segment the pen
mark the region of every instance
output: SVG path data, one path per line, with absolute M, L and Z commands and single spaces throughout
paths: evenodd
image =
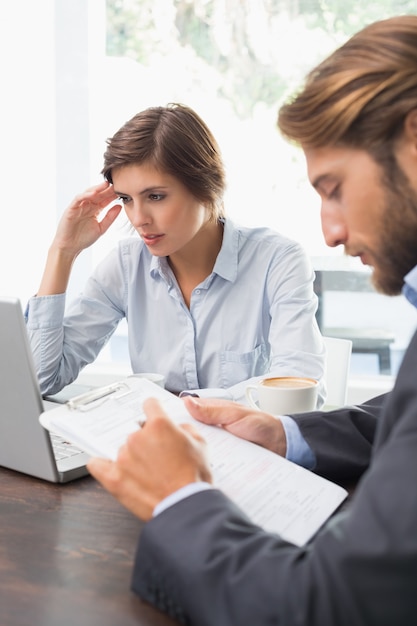
M 123 388 L 123 385 L 120 383 L 114 383 L 104 387 L 93 390 L 77 396 L 67 402 L 67 406 L 72 409 L 89 404 L 95 401 L 103 398 L 116 392 Z

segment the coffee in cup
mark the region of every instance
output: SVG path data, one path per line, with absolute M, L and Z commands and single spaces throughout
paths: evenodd
M 318 381 L 307 377 L 289 376 L 283 377 L 271 377 L 263 379 L 256 384 L 248 385 L 246 389 L 246 396 L 249 403 L 252 407 L 277 415 L 281 415 L 312 411 L 316 408 L 318 392 Z M 258 401 L 256 402 L 253 396 L 255 391 Z

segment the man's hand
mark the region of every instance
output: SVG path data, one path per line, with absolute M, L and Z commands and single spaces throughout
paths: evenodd
M 285 432 L 280 420 L 272 415 L 259 411 L 231 401 L 212 399 L 205 399 L 186 396 L 183 399 L 187 409 L 193 418 L 206 424 L 219 426 L 239 437 L 248 440 L 272 451 L 282 456 L 286 455 L 287 446 Z
M 156 399 L 149 399 L 143 404 L 147 420 L 143 428 L 130 435 L 125 445 L 121 447 L 116 462 L 95 458 L 91 459 L 88 464 L 89 471 L 100 483 L 128 509 L 141 519 L 149 520 L 152 516 L 155 506 L 166 497 L 189 483 L 201 481 L 212 482 L 208 461 L 206 457 L 206 447 L 203 439 L 190 425 L 178 426 L 169 419 Z

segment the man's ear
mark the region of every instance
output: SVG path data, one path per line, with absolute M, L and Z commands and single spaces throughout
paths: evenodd
M 401 134 L 396 143 L 395 156 L 398 163 L 413 185 L 417 193 L 417 108 L 410 111 L 405 117 Z
M 405 119 L 404 124 L 404 134 L 408 141 L 412 143 L 416 152 L 417 152 L 417 109 L 414 109 L 408 113 Z

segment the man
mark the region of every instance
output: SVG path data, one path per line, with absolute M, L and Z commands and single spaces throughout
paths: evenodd
M 242 437 L 286 455 L 333 479 L 361 478 L 349 507 L 332 518 L 309 546 L 298 548 L 252 524 L 220 491 L 211 487 L 203 441 L 169 422 L 155 400 L 147 401 L 148 422 L 142 431 L 131 436 L 116 463 L 95 459 L 89 465 L 92 474 L 131 511 L 148 522 L 142 532 L 134 569 L 133 588 L 141 597 L 186 624 L 256 626 L 271 624 L 322 626 L 405 626 L 417 623 L 417 333 L 409 346 L 392 392 L 360 407 L 277 419 L 232 403 L 184 399 L 191 413 L 199 420 L 220 425 Z M 322 199 L 322 227 L 328 246 L 344 245 L 347 252 L 374 267 L 374 283 L 388 295 L 403 291 L 417 307 L 417 16 L 405 16 L 379 22 L 364 29 L 310 73 L 303 91 L 280 110 L 278 126 L 286 137 L 299 143 L 305 152 L 309 177 Z

